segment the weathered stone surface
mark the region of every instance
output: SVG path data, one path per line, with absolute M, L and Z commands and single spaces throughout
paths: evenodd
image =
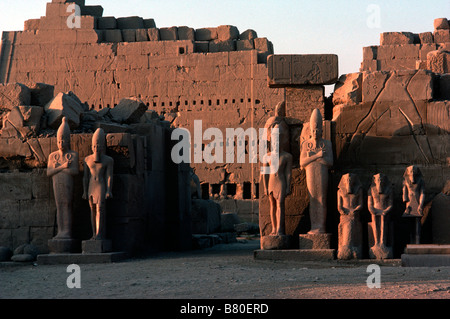
M 260 240 L 261 249 L 264 250 L 283 250 L 291 248 L 292 244 L 292 236 L 284 235 L 270 235 L 266 236 L 262 236 Z
M 434 39 L 433 34 L 432 32 L 426 32 L 422 33 L 419 33 L 419 37 L 421 45 L 422 44 L 427 44 L 434 43 Z
M 218 35 L 217 28 L 201 28 L 195 30 L 195 40 L 198 41 L 209 41 L 213 40 L 218 39 Z
M 136 98 L 125 98 L 120 101 L 118 105 L 111 109 L 110 113 L 113 120 L 119 123 L 128 123 L 126 124 L 134 123 L 138 123 L 143 114 L 147 111 L 147 106 L 140 99 Z
M 87 241 L 82 241 L 82 254 L 86 254 L 107 253 L 112 251 L 112 241 L 110 240 L 85 240 Z
M 143 20 L 144 24 L 144 28 L 148 28 L 146 29 L 152 28 L 156 28 L 156 24 L 154 19 L 150 18 L 149 19 L 145 19 Z
M 441 50 L 435 50 L 437 51 L 432 51 L 427 54 L 427 69 L 435 73 L 450 73 L 450 52 L 445 51 Z
M 4 108 L 11 109 L 16 106 L 23 105 L 30 105 L 31 98 L 31 94 L 30 89 L 26 86 L 20 83 L 15 83 L 1 84 L 0 82 L 0 107 Z
M 445 30 L 450 29 L 449 24 L 449 22 L 447 18 L 438 18 L 434 20 L 434 29 L 437 30 Z
M 121 42 L 123 41 L 122 34 L 121 30 L 117 29 L 112 29 L 110 30 L 104 30 L 103 33 L 104 41 L 107 42 L 116 43 Z
M 102 17 L 98 18 L 97 23 L 97 25 L 98 29 L 102 30 L 115 29 L 117 28 L 117 21 L 115 17 L 111 16 L 107 17 Z
M 178 28 L 178 39 L 181 40 L 186 40 L 195 41 L 195 30 L 192 28 L 185 26 L 181 26 L 179 27 Z
M 346 74 L 341 76 L 335 86 L 333 97 L 333 105 L 344 104 L 350 105 L 353 104 L 357 104 L 362 102 L 362 73 L 352 73 L 350 74 Z
M 234 213 L 223 212 L 221 216 L 221 231 L 224 232 L 235 232 L 235 225 L 240 224 L 241 222 L 239 218 L 238 214 Z
M 35 256 L 34 258 L 33 255 L 29 254 L 16 254 L 11 257 L 11 259 L 12 261 L 17 262 L 31 262 L 35 260 Z
M 446 43 L 450 42 L 450 30 L 448 29 L 444 30 L 438 30 L 434 31 L 433 35 L 435 44 L 436 43 Z
M 48 241 L 48 246 L 49 252 L 53 254 L 64 253 L 76 253 L 80 252 L 80 242 L 79 240 L 71 239 L 51 239 L 49 240 Z
M 268 57 L 268 79 L 270 87 L 281 87 L 301 85 L 324 85 L 337 83 L 338 77 L 338 56 L 329 54 L 327 55 L 272 55 Z
M 239 31 L 237 27 L 229 25 L 222 25 L 217 28 L 218 40 L 221 41 L 235 40 L 239 38 Z
M 83 108 L 77 99 L 70 95 L 65 93 L 61 92 L 54 98 L 45 106 L 45 111 L 47 115 L 48 119 L 48 125 L 53 128 L 57 129 L 60 125 L 63 117 L 67 119 L 71 129 L 77 128 L 79 126 L 81 113 L 83 112 Z
M 54 86 L 52 85 L 47 84 L 43 83 L 35 83 L 30 85 L 29 84 L 30 94 L 30 105 L 42 106 L 43 108 L 54 96 Z
M 335 249 L 288 249 L 286 250 L 256 250 L 254 253 L 254 259 L 259 260 L 268 260 L 277 261 L 281 260 L 294 261 L 320 261 L 335 260 Z
M 380 35 L 380 44 L 381 46 L 386 45 L 392 45 L 409 44 L 413 44 L 414 42 L 414 34 L 410 32 L 385 32 Z
M 159 41 L 160 39 L 160 34 L 159 29 L 155 28 L 150 28 L 146 30 L 148 35 L 149 41 Z
M 120 29 L 143 29 L 144 27 L 144 23 L 142 18 L 137 16 L 133 16 L 129 17 L 125 17 L 117 18 L 117 28 Z
M 286 88 L 286 114 L 287 120 L 289 124 L 298 124 L 301 122 L 308 122 L 313 109 L 318 108 L 321 112 L 323 117 L 324 111 L 325 102 L 324 98 L 325 90 L 323 86 L 316 86 L 308 85 L 300 88 L 290 87 Z
M 331 245 L 331 239 L 332 235 L 331 233 L 327 233 L 325 234 L 300 234 L 299 237 L 299 248 L 302 249 L 315 249 L 313 250 L 322 249 L 330 249 Z
M 440 74 L 436 79 L 435 83 L 437 87 L 436 89 L 435 98 L 439 100 L 450 100 L 450 74 Z
M 160 40 L 163 41 L 174 41 L 178 40 L 178 28 L 176 27 L 170 27 L 166 28 L 160 28 L 159 30 L 160 36 Z
M 257 32 L 251 29 L 248 29 L 240 34 L 239 37 L 240 40 L 252 40 L 258 38 L 257 33 Z
M 213 53 L 220 52 L 235 51 L 236 49 L 236 41 L 234 40 L 230 40 L 222 41 L 218 40 L 214 40 L 209 42 L 209 52 Z
M 3 121 L 3 127 L 1 131 L 1 137 L 13 137 L 26 138 L 31 136 L 37 134 L 40 128 L 41 118 L 44 112 L 43 108 L 39 106 L 20 106 L 13 108 Z
M 432 220 L 432 225 L 433 243 L 438 244 L 450 244 L 450 235 L 448 231 L 450 224 L 450 181 L 447 181 L 441 193 L 438 194 L 432 201 L 431 208 L 430 212 Z

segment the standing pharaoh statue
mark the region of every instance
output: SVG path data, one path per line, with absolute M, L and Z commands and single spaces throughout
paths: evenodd
M 88 199 L 91 212 L 92 233 L 93 232 L 92 240 L 102 240 L 106 239 L 106 200 L 113 197 L 112 196 L 113 170 L 114 160 L 110 157 L 106 155 L 106 141 L 104 131 L 99 128 L 94 134 L 92 140 L 92 148 L 93 154 L 86 157 L 84 162 L 83 195 L 83 199 Z
M 268 131 L 268 139 L 270 142 L 270 151 L 264 156 L 263 177 L 264 191 L 269 198 L 270 206 L 270 214 L 272 230 L 270 236 L 263 236 L 261 242 L 262 249 L 286 249 L 290 244 L 290 237 L 286 236 L 285 225 L 285 199 L 291 192 L 291 185 L 293 158 L 288 151 L 289 147 L 289 128 L 284 118 L 284 102 L 277 104 L 276 115 L 268 120 L 265 127 Z
M 421 225 L 421 219 L 423 216 L 423 211 L 425 198 L 424 189 L 425 191 L 425 186 L 422 174 L 420 170 L 417 166 L 411 165 L 405 170 L 403 184 L 403 200 L 406 204 L 406 208 L 402 216 L 402 217 L 411 218 L 414 220 L 414 230 L 412 233 L 411 239 L 412 243 L 418 244 L 420 243 Z
M 337 197 L 338 209 L 340 216 L 340 222 L 338 226 L 338 259 L 357 259 L 362 258 L 362 229 L 359 215 L 363 207 L 363 191 L 361 183 L 357 175 L 350 173 L 343 175 L 338 187 Z
M 49 241 L 49 247 L 50 251 L 56 253 L 73 252 L 74 248 L 74 242 L 72 238 L 72 227 L 73 215 L 72 211 L 74 184 L 73 177 L 79 173 L 78 164 L 78 153 L 71 150 L 70 139 L 70 128 L 65 116 L 57 132 L 57 142 L 58 150 L 50 154 L 48 159 L 47 176 L 52 177 L 53 183 L 53 189 L 56 203 L 57 213 L 57 234 L 53 239 Z
M 322 117 L 318 109 L 314 109 L 310 119 L 310 137 L 301 142 L 300 164 L 306 171 L 306 178 L 310 201 L 310 208 L 309 208 L 311 223 L 311 229 L 307 234 L 322 234 L 326 233 L 327 197 L 327 193 L 329 174 L 328 170 L 333 164 L 333 159 L 332 146 L 331 142 L 322 138 Z
M 392 258 L 393 253 L 392 248 L 388 246 L 389 214 L 393 207 L 393 191 L 392 186 L 387 176 L 381 173 L 373 176 L 372 183 L 368 192 L 368 209 L 371 215 L 372 222 L 371 226 L 373 234 L 373 245 L 370 249 L 369 253 L 371 258 L 382 259 Z

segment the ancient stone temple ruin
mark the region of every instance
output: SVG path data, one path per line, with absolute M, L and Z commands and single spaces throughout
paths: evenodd
M 360 72 L 339 75 L 338 56 L 328 52 L 312 55 L 276 55 L 270 41 L 253 30 L 242 30 L 230 25 L 194 29 L 187 26 L 157 27 L 154 19 L 138 17 L 104 17 L 102 6 L 86 5 L 84 0 L 54 0 L 48 3 L 45 17 L 25 21 L 24 31 L 3 32 L 0 55 L 0 101 L 2 121 L 0 144 L 0 189 L 3 196 L 0 200 L 0 245 L 14 249 L 24 244 L 35 244 L 43 254 L 49 252 L 48 241 L 57 234 L 55 195 L 51 180 L 47 175 L 49 155 L 58 150 L 57 131 L 64 119 L 71 131 L 71 149 L 78 154 L 78 174 L 74 176 L 73 205 L 73 237 L 83 241 L 91 238 L 91 210 L 83 195 L 84 158 L 92 154 L 92 141 L 96 131 L 105 132 L 106 155 L 114 161 L 112 196 L 106 201 L 107 227 L 114 251 L 137 252 L 144 250 L 191 249 L 192 234 L 220 232 L 221 212 L 236 213 L 242 219 L 259 223 L 260 236 L 283 235 L 283 250 L 300 250 L 312 259 L 317 248 L 321 257 L 336 258 L 336 250 L 351 252 L 339 255 L 357 258 L 399 258 L 413 233 L 419 229 L 422 243 L 449 244 L 448 182 L 449 178 L 450 28 L 447 19 L 435 19 L 435 31 L 422 33 L 390 32 L 381 34 L 380 46 L 364 47 Z M 284 136 L 282 148 L 289 160 L 289 188 L 282 191 L 283 223 L 274 234 L 272 198 L 261 174 L 261 163 L 249 160 L 255 141 L 250 139 L 250 131 L 265 128 L 282 128 Z M 178 140 L 172 140 L 172 133 L 180 127 L 189 130 L 193 149 L 223 151 L 222 162 L 195 161 L 177 164 L 170 155 Z M 420 169 L 424 185 L 424 198 L 418 219 L 404 218 L 405 204 L 402 187 L 406 168 L 414 165 Z M 383 192 L 372 196 L 371 207 L 367 195 L 377 173 L 388 177 L 389 184 L 378 189 L 391 191 L 392 206 L 388 203 Z M 234 129 L 231 141 L 202 135 L 208 128 L 216 128 L 225 134 L 229 128 Z M 242 158 L 227 159 L 227 144 L 244 150 Z M 352 186 L 340 182 L 358 179 L 358 206 Z M 336 86 L 331 97 L 325 97 L 325 84 Z M 198 198 L 192 199 L 191 182 L 195 180 L 194 192 Z M 379 218 L 378 212 L 385 210 L 389 218 Z M 317 159 L 323 166 L 310 166 Z

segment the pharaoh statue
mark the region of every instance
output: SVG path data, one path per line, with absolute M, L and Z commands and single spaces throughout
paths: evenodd
M 420 242 L 421 220 L 423 216 L 423 212 L 425 196 L 424 191 L 425 187 L 423 178 L 422 174 L 420 170 L 417 166 L 411 165 L 405 170 L 402 190 L 403 192 L 403 200 L 406 204 L 406 208 L 402 216 L 403 217 L 411 217 L 415 219 L 415 225 L 414 234 L 411 239 L 412 243 L 419 244 Z
M 114 162 L 112 158 L 106 155 L 106 141 L 104 131 L 99 128 L 94 134 L 92 140 L 92 148 L 93 154 L 86 157 L 84 162 L 83 195 L 83 199 L 88 199 L 91 212 L 91 220 L 93 236 L 92 235 L 92 240 L 102 240 L 106 239 L 106 200 L 112 197 L 113 171 Z
M 71 150 L 70 139 L 70 130 L 69 125 L 65 117 L 64 117 L 60 126 L 57 132 L 57 144 L 58 150 L 50 154 L 48 160 L 47 175 L 53 179 L 53 187 L 57 211 L 57 226 L 58 230 L 57 234 L 53 239 L 53 244 L 59 240 L 72 240 L 72 225 L 73 215 L 72 211 L 74 184 L 73 177 L 79 173 L 78 152 Z M 70 252 L 71 247 L 67 246 L 64 248 L 60 246 L 59 251 L 53 251 L 52 247 L 49 247 L 52 252 Z
M 288 248 L 289 244 L 289 239 L 285 231 L 285 199 L 291 192 L 291 185 L 293 158 L 291 154 L 287 151 L 289 148 L 289 129 L 284 119 L 284 101 L 277 105 L 276 116 L 268 120 L 265 127 L 268 131 L 268 139 L 270 142 L 270 150 L 264 157 L 263 172 L 263 182 L 265 193 L 269 197 L 270 209 L 270 214 L 272 230 L 270 236 L 263 236 L 261 245 L 263 249 L 279 249 Z
M 381 173 L 373 176 L 371 185 L 368 191 L 368 209 L 370 213 L 372 221 L 371 225 L 373 236 L 373 245 L 370 249 L 369 254 L 371 258 L 382 259 L 392 258 L 392 247 L 388 247 L 389 214 L 393 207 L 393 191 L 392 186 L 387 176 Z
M 333 164 L 333 159 L 332 146 L 331 142 L 322 138 L 322 117 L 318 109 L 314 109 L 310 119 L 310 136 L 301 141 L 300 150 L 300 166 L 305 169 L 307 185 L 310 199 L 310 208 L 309 208 L 311 223 L 311 229 L 307 234 L 322 234 L 326 233 L 327 198 L 328 178 L 328 170 Z
M 363 207 L 363 191 L 361 183 L 357 175 L 350 173 L 343 175 L 338 187 L 337 198 L 338 206 L 338 210 L 340 214 L 340 222 L 338 226 L 338 259 L 350 259 L 354 258 L 358 259 L 362 257 L 362 229 L 359 214 Z

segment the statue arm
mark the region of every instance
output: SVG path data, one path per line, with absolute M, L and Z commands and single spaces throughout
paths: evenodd
M 361 187 L 360 190 L 358 192 L 358 205 L 355 210 L 355 211 L 359 211 L 363 209 L 363 192 Z
M 266 154 L 263 159 L 263 164 L 261 170 L 263 171 L 261 172 L 262 176 L 264 189 L 264 193 L 267 195 L 269 195 L 268 188 L 268 186 L 270 175 L 267 171 L 267 167 L 269 167 L 268 157 L 267 154 Z
M 75 153 L 73 159 L 69 161 L 67 169 L 64 171 L 71 175 L 76 175 L 79 173 L 78 164 L 78 155 L 79 154 Z
M 388 201 L 388 207 L 385 207 L 387 208 L 383 210 L 382 214 L 383 216 L 387 214 L 393 207 L 393 197 L 392 190 L 389 194 Z
M 341 191 L 339 190 L 337 194 L 337 207 L 340 214 L 342 215 L 346 214 L 346 210 L 344 209 L 342 200 Z

